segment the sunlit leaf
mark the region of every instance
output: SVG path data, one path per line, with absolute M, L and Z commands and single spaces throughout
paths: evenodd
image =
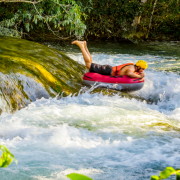
M 84 175 L 75 173 L 70 173 L 72 174 L 69 174 L 66 176 L 72 180 L 92 180 L 92 179 Z
M 1 157 L 0 160 L 0 167 L 6 168 L 7 166 L 11 164 L 11 163 L 13 159 L 16 163 L 17 165 L 17 161 L 14 156 L 14 155 L 10 153 L 10 152 L 4 145 L 0 145 L 0 150 L 2 150 L 2 152 L 3 152 Z
M 161 178 L 165 179 L 169 177 L 171 174 L 175 172 L 175 170 L 171 167 L 165 167 L 167 168 L 163 171 L 159 173 L 161 174 L 159 174 Z
M 160 177 L 158 176 L 151 176 L 151 180 L 160 180 Z

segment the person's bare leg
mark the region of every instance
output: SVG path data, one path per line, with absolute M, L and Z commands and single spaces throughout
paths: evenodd
M 84 60 L 87 68 L 90 69 L 92 60 L 92 57 L 90 56 L 89 55 L 85 48 L 84 43 L 83 41 L 76 41 L 78 40 L 74 41 L 70 44 L 75 44 L 76 45 L 80 48 L 83 55 Z
M 84 42 L 84 46 L 86 51 L 90 57 L 91 59 L 91 64 L 92 62 L 92 57 L 87 47 L 87 42 L 86 41 L 82 41 Z

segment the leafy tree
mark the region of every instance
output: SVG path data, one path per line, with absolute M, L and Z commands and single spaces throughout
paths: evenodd
M 11 28 L 17 32 L 17 34 L 21 35 L 24 33 L 24 29 L 28 33 L 34 29 L 39 27 L 40 31 L 46 28 L 51 32 L 59 39 L 64 39 L 68 37 L 64 37 L 63 37 L 58 34 L 65 34 L 69 37 L 74 35 L 78 38 L 83 36 L 86 28 L 85 24 L 81 21 L 81 17 L 86 15 L 81 13 L 81 7 L 77 4 L 75 0 L 41 0 L 37 1 L 29 0 L 0 0 L 1 7 L 0 8 L 0 15 L 2 15 L 0 21 L 0 29 L 4 28 L 4 32 L 9 28 Z M 11 6 L 11 11 L 4 14 L 5 10 L 9 10 Z
M 13 35 L 11 36 L 33 35 L 37 36 L 37 34 L 42 37 L 47 37 L 47 35 L 52 34 L 57 38 L 64 39 L 76 36 L 78 38 L 84 37 L 86 39 L 90 38 L 113 39 L 123 40 L 128 39 L 132 41 L 143 39 L 160 39 L 180 40 L 180 0 L 103 0 L 26 0 L 0 0 L 0 35 Z
M 180 26 L 180 4 L 179 0 L 170 0 L 172 1 L 166 0 L 148 0 L 144 5 L 143 10 L 141 16 L 141 22 L 139 26 L 142 32 L 143 31 L 148 32 L 147 36 L 148 36 L 152 39 L 163 39 L 163 38 L 175 40 L 179 40 L 180 38 L 180 30 L 179 32 Z
M 102 1 L 96 0 L 92 0 L 93 6 L 93 10 L 88 13 L 87 11 L 86 14 L 88 15 L 86 21 L 85 19 L 85 23 L 87 26 L 86 36 L 92 36 L 104 38 L 118 38 L 122 39 L 125 35 L 126 33 L 131 31 L 133 27 L 132 26 L 133 21 L 135 17 L 141 9 L 141 4 L 140 6 L 139 0 L 100 0 Z M 81 0 L 84 7 L 86 1 Z

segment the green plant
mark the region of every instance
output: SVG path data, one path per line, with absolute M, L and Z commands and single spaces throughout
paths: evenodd
M 72 174 L 69 174 L 66 176 L 72 180 L 92 180 L 92 179 L 84 175 L 75 173 L 70 173 Z
M 85 24 L 81 21 L 81 16 L 85 16 L 81 11 L 81 7 L 77 4 L 75 0 L 42 0 L 38 1 L 24 0 L 16 0 L 8 1 L 0 0 L 1 7 L 0 8 L 0 15 L 3 15 L 0 19 L 0 26 L 13 29 L 17 31 L 21 34 L 25 32 L 28 33 L 34 29 L 41 28 L 42 32 L 45 27 L 59 39 L 64 39 L 65 37 L 60 36 L 59 33 L 65 32 L 70 35 L 74 35 L 77 37 L 81 37 L 84 33 L 86 28 Z M 10 12 L 4 15 L 4 12 L 10 10 Z
M 2 155 L 0 159 L 0 166 L 1 168 L 5 168 L 9 165 L 11 164 L 11 163 L 13 159 L 16 163 L 17 165 L 17 161 L 12 153 L 10 153 L 10 152 L 4 145 L 0 145 L 0 150 L 2 151 Z
M 87 19 L 85 21 L 86 26 L 87 24 L 87 29 L 86 34 L 91 36 L 102 37 L 116 38 L 118 37 L 122 38 L 122 34 L 125 32 L 128 32 L 132 30 L 132 24 L 135 17 L 141 9 L 141 4 L 140 6 L 139 0 L 117 0 L 102 0 L 100 1 L 96 0 L 92 0 L 93 6 L 93 11 L 90 11 L 90 13 L 86 12 L 88 15 Z M 86 1 L 82 0 L 81 0 L 84 4 L 84 6 Z
M 0 35 L 3 36 L 8 36 L 20 38 L 21 37 L 19 33 L 17 32 L 19 31 L 15 31 L 17 30 L 7 28 L 0 26 Z
M 176 180 L 180 180 L 180 172 L 179 174 L 180 171 L 178 170 L 176 170 L 171 167 L 166 167 L 166 169 L 164 171 L 160 172 L 159 176 L 155 175 L 156 176 L 151 176 L 151 180 L 156 180 L 167 179 L 170 175 L 175 174 L 176 174 Z
M 146 31 L 149 33 L 149 37 L 153 39 L 159 39 L 167 37 L 169 39 L 176 39 L 176 40 L 180 39 L 180 34 L 179 30 L 180 26 L 180 15 L 179 17 L 180 12 L 180 8 L 179 1 L 177 0 L 170 0 L 172 1 L 166 0 L 148 0 L 144 5 L 142 12 L 141 22 L 139 26 L 139 29 Z

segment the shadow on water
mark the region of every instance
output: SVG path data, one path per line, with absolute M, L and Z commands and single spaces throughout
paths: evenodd
M 96 41 L 92 42 L 87 42 L 89 51 L 95 53 L 99 53 L 116 54 L 120 53 L 123 54 L 140 55 L 146 55 L 146 54 L 158 56 L 162 55 L 165 56 L 170 57 L 174 56 L 176 57 L 180 57 L 180 42 L 154 42 L 144 42 L 137 44 L 136 44 L 129 42 L 119 42 L 99 41 Z M 74 46 L 71 45 L 71 42 L 65 42 L 61 43 L 55 42 L 44 42 L 43 44 L 49 46 L 47 47 L 52 47 L 63 52 L 70 53 L 78 53 L 80 52 L 78 47 Z

